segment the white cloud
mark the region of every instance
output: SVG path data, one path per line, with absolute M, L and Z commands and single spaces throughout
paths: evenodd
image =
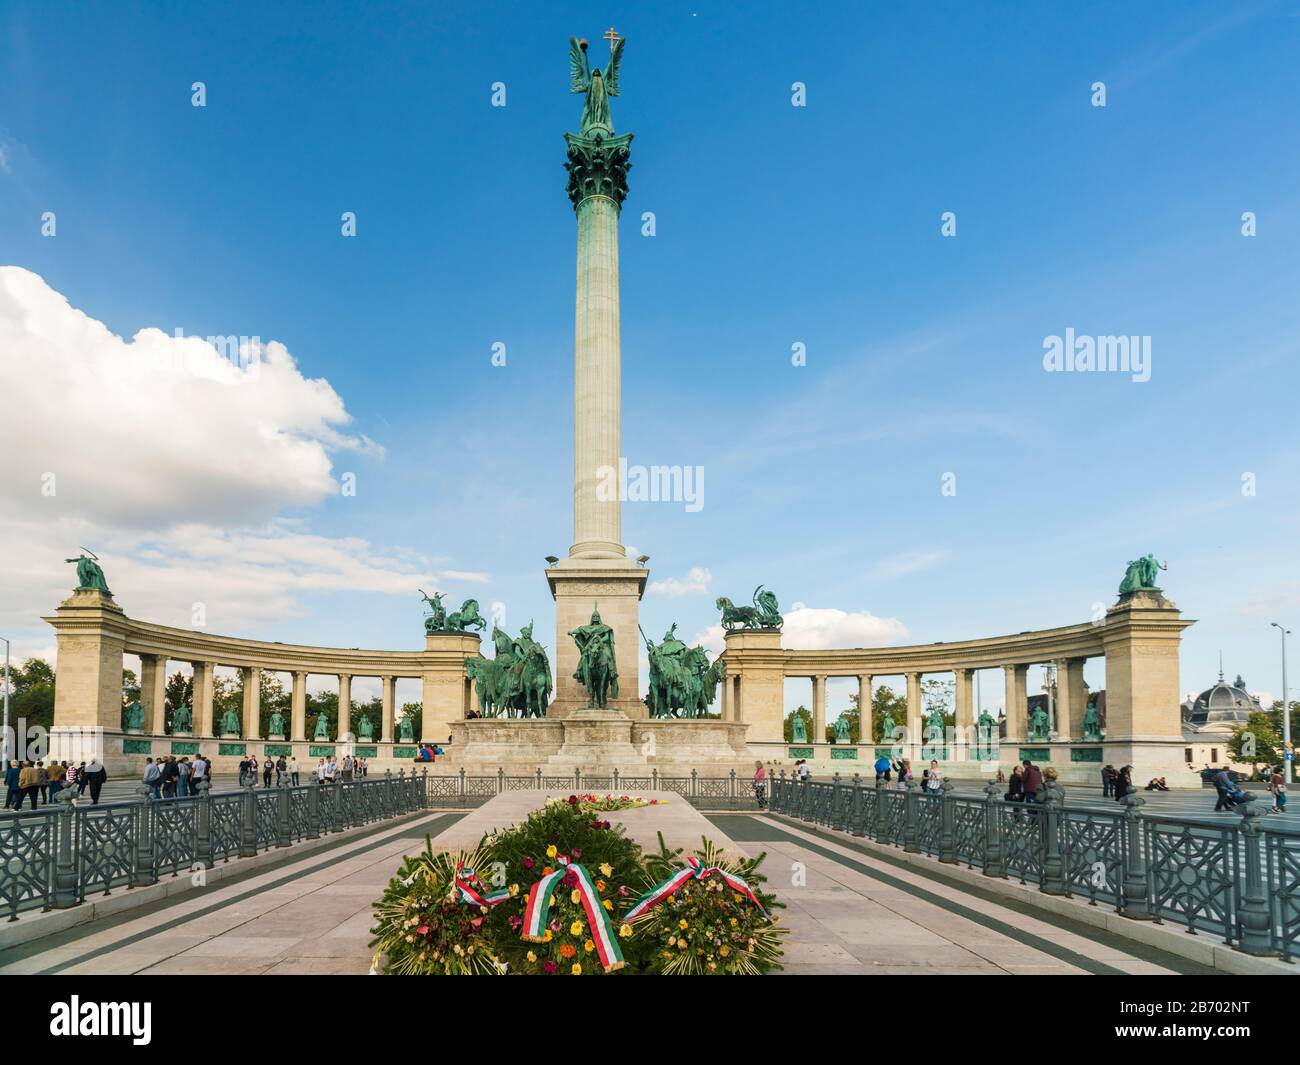
M 670 578 L 649 582 L 648 593 L 677 598 L 693 594 L 707 593 L 712 583 L 713 578 L 710 571 L 703 567 L 692 567 L 685 578 Z
M 37 275 L 13 266 L 0 268 L 0 484 L 0 557 L 6 560 L 0 592 L 0 621 L 12 629 L 37 631 L 38 616 L 49 613 L 75 582 L 64 560 L 83 544 L 99 553 L 115 596 L 132 617 L 189 627 L 194 603 L 204 604 L 210 630 L 235 635 L 252 624 L 306 614 L 302 599 L 314 593 L 365 592 L 415 597 L 414 588 L 442 589 L 445 581 L 483 583 L 487 574 L 439 568 L 420 553 L 378 547 L 361 538 L 320 536 L 305 521 L 281 516 L 319 503 L 339 490 L 331 464 L 339 451 L 381 456 L 383 451 L 362 435 L 347 432 L 350 416 L 328 381 L 307 379 L 281 343 L 249 344 L 234 362 L 201 338 L 175 339 L 159 329 L 143 329 L 128 342 L 73 307 Z
M 783 647 L 798 650 L 884 646 L 900 642 L 907 637 L 907 627 L 896 618 L 882 618 L 866 612 L 848 612 L 833 608 L 800 607 L 784 614 L 781 643 Z M 723 627 L 718 623 L 698 632 L 692 642 L 701 644 L 715 656 L 725 649 Z

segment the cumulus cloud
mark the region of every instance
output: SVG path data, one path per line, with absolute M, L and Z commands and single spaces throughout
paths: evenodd
M 897 618 L 882 618 L 867 612 L 850 612 L 833 608 L 816 608 L 802 606 L 785 613 L 782 631 L 782 647 L 798 650 L 884 646 L 900 642 L 907 637 L 907 627 Z M 719 623 L 697 632 L 694 640 L 715 655 L 725 650 L 723 627 Z
M 707 593 L 712 583 L 713 578 L 710 571 L 703 567 L 692 567 L 685 578 L 666 578 L 662 580 L 651 581 L 647 590 L 650 594 L 665 595 L 674 599 L 688 595 Z
M 340 591 L 411 595 L 414 586 L 440 590 L 446 582 L 483 582 L 487 574 L 439 568 L 422 554 L 374 545 L 361 538 L 320 536 L 303 518 L 285 519 L 339 492 L 332 465 L 338 452 L 382 456 L 382 448 L 348 428 L 351 420 L 342 399 L 325 380 L 306 378 L 284 345 L 251 338 L 224 352 L 201 338 L 175 338 L 158 329 L 143 329 L 127 341 L 71 305 L 37 275 L 16 267 L 0 267 L 0 454 L 0 555 L 6 562 L 0 594 L 0 620 L 12 628 L 30 626 L 68 593 L 71 569 L 62 560 L 81 544 L 100 554 L 119 603 L 133 616 L 188 627 L 195 603 L 202 603 L 212 630 L 236 634 L 245 626 L 305 614 L 302 596 Z

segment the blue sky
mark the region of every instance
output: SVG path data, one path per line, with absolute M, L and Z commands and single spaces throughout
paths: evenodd
M 910 644 L 1073 623 L 1112 598 L 1126 561 L 1150 550 L 1169 561 L 1165 590 L 1198 623 L 1184 635 L 1183 689 L 1205 687 L 1223 659 L 1255 687 L 1280 692 L 1275 619 L 1300 625 L 1296 432 L 1300 130 L 1300 3 L 1249 4 L 915 5 L 526 4 L 6 5 L 0 12 L 0 262 L 24 268 L 124 339 L 146 327 L 281 341 L 307 379 L 325 378 L 372 447 L 330 450 L 333 476 L 356 473 L 356 496 L 317 492 L 242 509 L 235 469 L 228 508 L 201 519 L 215 529 L 288 520 L 315 536 L 414 561 L 414 572 L 484 574 L 480 580 L 439 579 L 451 597 L 505 602 L 512 630 L 532 616 L 553 649 L 553 613 L 541 566 L 570 543 L 574 216 L 565 195 L 563 131 L 576 128 L 582 101 L 567 92 L 567 36 L 586 35 L 600 61 L 611 22 L 628 40 L 614 123 L 637 136 L 621 232 L 624 453 L 632 463 L 703 465 L 706 505 L 627 504 L 623 539 L 652 556 L 653 580 L 711 574 L 700 592 L 645 597 L 646 630 L 705 631 L 720 593 L 742 601 L 762 581 L 790 603 L 900 621 Z M 350 646 L 417 647 L 421 636 L 419 599 L 358 585 L 318 590 L 303 581 L 280 616 L 213 611 L 217 632 Z M 1151 336 L 1152 379 L 1043 372 L 1043 338 L 1065 332 Z M 102 531 L 140 582 L 154 565 L 184 573 L 186 593 L 215 598 L 222 571 L 149 545 L 155 528 L 195 516 L 160 504 L 160 513 Z M 5 623 L 23 647 L 46 647 L 53 594 L 8 572 Z M 62 538 L 35 568 L 59 591 L 68 585 Z M 63 512 L 94 538 L 104 511 Z M 118 582 L 123 606 L 161 601 Z M 165 451 L 145 415 L 134 414 L 140 438 Z M 339 235 L 341 212 L 357 213 L 357 237 Z M 57 238 L 40 235 L 44 211 L 57 212 Z M 957 236 L 940 236 L 942 212 L 956 212 Z M 1090 106 L 1093 82 L 1106 82 L 1107 107 Z M 192 82 L 206 83 L 207 107 L 191 107 Z M 807 84 L 807 107 L 790 106 L 793 82 Z M 1258 236 L 1241 235 L 1242 212 L 1257 214 Z M 506 84 L 507 107 L 491 107 L 492 83 Z M 42 437 L 16 443 L 40 464 Z M 639 235 L 643 211 L 655 212 L 656 235 Z M 794 342 L 807 345 L 807 366 L 790 365 Z M 496 341 L 507 345 L 506 367 L 489 362 Z

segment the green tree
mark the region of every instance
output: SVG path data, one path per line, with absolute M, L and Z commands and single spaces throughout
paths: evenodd
M 166 727 L 171 730 L 172 715 L 181 705 L 189 705 L 194 714 L 194 730 L 198 730 L 201 724 L 197 718 L 197 709 L 193 704 L 193 679 L 177 671 L 167 679 L 164 689 Z
M 306 709 L 307 713 L 306 730 L 308 739 L 313 738 L 317 718 L 322 712 L 325 716 L 329 727 L 328 735 L 333 739 L 337 737 L 338 713 L 339 700 L 337 691 L 325 691 L 315 695 L 308 693 L 306 701 Z
M 1227 746 L 1235 761 L 1248 764 L 1265 763 L 1272 765 L 1282 762 L 1282 741 L 1276 730 L 1272 716 L 1268 711 L 1250 713 L 1246 725 L 1234 729 Z
M 17 734 L 19 720 L 24 723 L 25 728 L 37 726 L 47 730 L 53 726 L 55 683 L 55 673 L 50 664 L 39 658 L 28 658 L 20 665 L 10 665 L 10 725 Z
M 872 738 L 874 743 L 881 743 L 883 739 L 883 720 L 886 712 L 889 712 L 897 726 L 905 725 L 907 721 L 907 701 L 905 696 L 895 693 L 889 685 L 883 684 L 875 688 L 872 698 Z
M 277 711 L 282 715 L 286 726 L 286 735 L 290 735 L 291 723 L 291 692 L 286 691 L 282 679 L 277 673 L 265 670 L 260 673 L 259 694 L 260 705 L 259 716 L 259 734 L 264 737 L 270 735 L 270 716 Z
M 402 717 L 409 715 L 412 719 L 412 735 L 417 743 L 422 737 L 422 701 L 404 703 L 398 716 L 399 725 Z M 400 727 L 395 730 L 395 738 L 400 737 Z

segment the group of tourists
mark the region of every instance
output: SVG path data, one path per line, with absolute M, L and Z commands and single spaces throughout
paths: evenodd
M 21 810 L 25 801 L 30 797 L 32 809 L 49 804 L 60 791 L 66 788 L 73 788 L 77 799 L 89 788 L 92 803 L 97 805 L 103 784 L 107 779 L 107 773 L 99 759 L 74 765 L 66 761 L 51 761 L 47 767 L 44 760 L 11 760 L 5 770 L 6 800 L 5 809 Z
M 250 755 L 239 762 L 239 783 L 242 787 L 256 784 L 260 773 L 264 787 L 281 786 L 297 786 L 300 778 L 299 766 L 295 757 L 281 755 L 273 760 L 269 754 L 259 766 L 257 757 Z
M 156 759 L 147 757 L 142 779 L 151 799 L 183 798 L 198 794 L 201 783 L 205 780 L 210 781 L 211 765 L 200 753 L 192 762 L 185 756 L 178 758 L 172 755 Z
M 368 776 L 368 764 L 366 759 L 345 754 L 341 761 L 333 756 L 321 759 L 313 771 L 314 778 L 321 784 L 331 784 L 337 781 L 348 782 Z
M 1132 778 L 1132 765 L 1127 765 L 1117 770 L 1113 765 L 1107 764 L 1101 770 L 1102 798 L 1113 798 L 1118 802 L 1122 803 L 1127 795 L 1135 790 Z M 1147 790 L 1162 790 L 1148 785 Z
M 440 745 L 432 743 L 428 741 L 424 741 L 420 743 L 415 759 L 416 762 L 425 762 L 432 763 L 436 761 L 437 756 L 444 755 L 445 751 Z

